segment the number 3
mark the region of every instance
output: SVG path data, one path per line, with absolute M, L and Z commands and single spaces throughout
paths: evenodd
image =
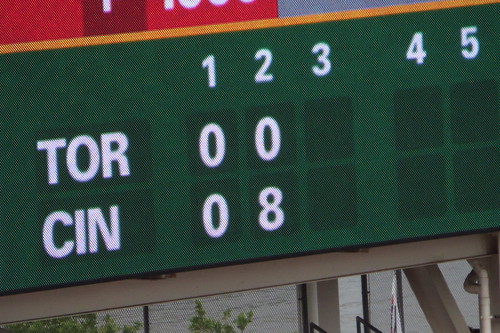
M 324 76 L 330 73 L 331 69 L 331 63 L 329 58 L 330 52 L 330 48 L 328 44 L 321 42 L 313 46 L 311 53 L 318 55 L 317 61 L 320 66 L 316 65 L 312 67 L 313 73 L 317 76 Z

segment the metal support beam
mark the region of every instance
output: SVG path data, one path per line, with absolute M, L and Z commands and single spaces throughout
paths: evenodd
M 298 333 L 309 333 L 309 325 L 308 327 L 309 320 L 309 316 L 307 307 L 307 284 L 300 284 L 296 286 L 297 295 L 298 325 L 299 329 Z
M 143 319 L 144 329 L 144 333 L 150 333 L 150 321 L 149 310 L 149 306 L 144 306 L 143 309 Z
M 405 269 L 404 272 L 417 299 L 433 331 L 437 333 L 444 332 L 471 333 L 460 310 L 448 287 L 443 275 L 436 264 L 427 266 Z
M 496 255 L 485 258 L 469 260 L 469 262 L 474 269 L 474 270 L 478 270 L 482 268 L 486 270 L 488 278 L 488 283 L 489 295 L 486 296 L 489 297 L 489 305 L 490 307 L 489 312 L 491 315 L 491 332 L 500 332 L 500 255 Z M 500 249 L 500 236 L 499 239 L 499 251 Z M 481 296 L 478 297 L 479 301 L 481 301 Z M 480 313 L 481 317 L 483 316 L 483 313 Z
M 367 323 L 371 323 L 370 304 L 370 285 L 368 281 L 368 276 L 367 274 L 363 274 L 362 276 L 361 274 L 361 283 L 362 301 L 363 315 L 362 319 Z M 365 326 L 364 329 L 364 333 L 370 333 L 369 327 Z
M 331 279 L 333 280 L 309 283 L 307 285 L 308 305 L 309 321 L 314 323 L 329 333 L 333 333 L 340 332 L 340 313 L 338 281 L 337 279 Z
M 307 283 L 307 306 L 308 318 L 309 322 L 312 322 L 316 324 L 319 324 L 319 318 L 318 301 L 317 282 Z M 308 325 L 309 327 L 309 323 L 307 323 Z
M 326 281 L 322 281 L 317 283 L 319 319 L 319 325 L 329 333 L 335 333 L 340 332 L 340 313 L 339 290 L 339 285 L 337 279 Z
M 163 280 L 144 280 L 132 279 L 20 294 L 0 297 L 0 323 L 5 323 L 68 315 L 164 302 L 283 285 L 298 284 L 372 272 L 462 259 L 479 257 L 497 254 L 497 240 L 492 233 L 472 235 L 377 247 L 360 252 L 318 254 L 293 258 L 230 266 L 179 273 Z
M 500 332 L 500 232 L 497 235 L 497 255 L 492 257 L 491 265 L 490 272 L 491 270 L 492 279 L 490 279 L 490 290 L 493 295 L 491 305 L 492 303 L 492 313 L 494 317 L 492 321 L 492 332 Z

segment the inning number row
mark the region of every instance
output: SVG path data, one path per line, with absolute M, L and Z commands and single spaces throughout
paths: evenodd
M 318 42 L 312 47 L 311 52 L 316 58 L 316 64 L 311 67 L 311 72 L 318 77 L 326 76 L 331 73 L 332 67 L 332 63 L 330 58 L 331 48 L 329 44 L 325 42 Z M 476 26 L 467 26 L 460 29 L 461 54 L 464 59 L 470 60 L 474 59 L 478 56 L 480 49 L 480 44 L 477 35 L 478 30 Z M 261 48 L 254 54 L 254 60 L 261 62 L 260 66 L 254 76 L 254 82 L 258 84 L 272 82 L 276 76 L 271 72 L 271 68 L 273 61 L 273 52 L 268 48 Z M 428 54 L 424 46 L 424 33 L 419 31 L 414 33 L 406 52 L 406 59 L 409 61 L 415 61 L 417 65 L 423 65 Z M 202 68 L 206 70 L 208 87 L 213 88 L 217 87 L 217 79 L 216 58 L 213 54 L 209 54 L 201 63 Z

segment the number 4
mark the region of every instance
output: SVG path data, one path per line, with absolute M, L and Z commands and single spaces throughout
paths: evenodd
M 407 60 L 415 60 L 418 65 L 422 65 L 427 55 L 427 53 L 424 49 L 423 42 L 423 33 L 421 32 L 416 32 L 413 37 L 409 47 L 407 51 L 406 56 Z

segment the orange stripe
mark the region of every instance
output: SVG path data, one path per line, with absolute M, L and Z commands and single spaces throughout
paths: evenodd
M 334 21 L 400 14 L 406 13 L 428 11 L 489 4 L 499 3 L 499 0 L 447 0 L 414 4 L 358 10 L 312 15 L 251 21 L 245 21 L 232 23 L 190 27 L 164 30 L 149 31 L 119 34 L 56 40 L 0 45 L 0 54 L 36 51 L 43 50 L 111 44 L 129 42 L 171 38 L 210 34 L 289 26 Z

